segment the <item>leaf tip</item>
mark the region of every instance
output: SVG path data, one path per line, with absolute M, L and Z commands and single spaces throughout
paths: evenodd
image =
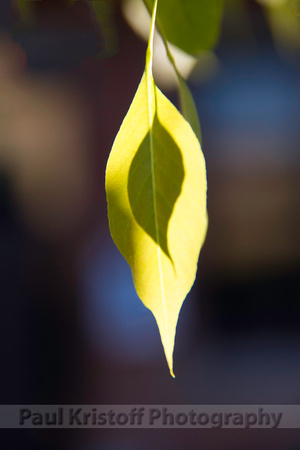
M 175 375 L 173 369 L 173 355 L 170 355 L 172 356 L 168 358 L 166 353 L 166 357 L 169 370 L 170 374 L 172 378 L 175 378 Z

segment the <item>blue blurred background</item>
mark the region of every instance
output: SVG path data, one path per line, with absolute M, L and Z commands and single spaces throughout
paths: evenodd
M 78 0 L 71 8 L 68 1 L 44 1 L 29 2 L 33 14 L 26 20 L 21 17 L 16 2 L 5 1 L 0 4 L 0 279 L 0 404 L 300 404 L 299 192 L 300 90 L 300 34 L 289 34 L 287 29 L 295 26 L 293 19 L 284 16 L 285 23 L 256 1 L 226 1 L 220 40 L 213 56 L 214 70 L 206 70 L 205 60 L 194 69 L 190 81 L 201 121 L 203 150 L 207 161 L 209 230 L 200 258 L 197 280 L 182 309 L 177 330 L 175 353 L 175 380 L 170 378 L 154 318 L 136 296 L 128 267 L 109 236 L 104 187 L 105 164 L 115 136 L 132 99 L 143 70 L 146 44 L 136 36 L 124 18 L 119 1 L 113 3 L 107 17 L 111 33 L 104 32 L 86 2 Z M 12 433 L 1 429 L 0 442 L 13 448 L 32 449 L 128 449 L 269 448 L 299 449 L 300 435 L 297 430 L 271 432 L 234 430 L 70 430 Z M 176 103 L 176 94 L 171 87 L 166 94 Z

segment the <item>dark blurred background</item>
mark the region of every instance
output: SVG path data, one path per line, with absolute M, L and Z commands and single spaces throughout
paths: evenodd
M 104 187 L 105 164 L 115 136 L 132 99 L 143 71 L 146 43 L 136 36 L 125 19 L 121 2 L 103 2 L 98 18 L 88 2 L 79 0 L 75 2 L 48 0 L 22 2 L 2 0 L 0 4 L 0 221 L 0 400 L 4 404 L 300 404 L 299 192 L 300 82 L 300 29 L 297 5 L 284 1 L 227 1 L 219 43 L 214 52 L 204 54 L 190 76 L 190 85 L 195 97 L 201 121 L 203 148 L 207 163 L 209 228 L 206 242 L 201 253 L 197 280 L 182 309 L 177 330 L 175 353 L 175 380 L 170 378 L 154 318 L 135 295 L 129 269 L 109 236 Z M 96 430 L 0 431 L 1 448 L 43 449 L 125 449 L 272 448 L 299 449 L 299 431 L 191 430 Z M 173 101 L 177 101 L 175 90 L 164 81 L 165 92 Z

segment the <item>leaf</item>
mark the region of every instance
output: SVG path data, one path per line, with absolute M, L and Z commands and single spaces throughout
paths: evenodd
M 18 0 L 17 2 L 17 6 L 21 15 L 21 19 L 26 23 L 33 23 L 34 19 L 34 14 L 33 5 L 27 0 Z
M 300 44 L 300 13 L 299 2 L 288 0 L 279 2 L 274 1 L 264 2 L 260 0 L 260 3 L 265 3 L 266 15 L 270 25 L 275 45 L 276 45 L 277 49 L 284 59 L 288 58 L 294 54 L 298 56 Z
M 187 83 L 178 70 L 176 65 L 175 60 L 171 52 L 167 41 L 164 35 L 162 37 L 166 50 L 166 52 L 170 62 L 172 65 L 176 74 L 178 82 L 178 89 L 180 105 L 180 109 L 184 117 L 189 123 L 194 131 L 200 142 L 201 140 L 201 132 L 199 119 L 198 114 L 195 103 L 192 96 L 191 92 Z
M 217 40 L 219 31 L 223 2 L 222 0 L 160 0 L 157 12 L 157 21 L 159 28 L 165 36 L 167 40 L 188 53 L 194 55 L 198 55 L 201 51 L 211 49 L 215 44 Z M 143 0 L 150 12 L 153 8 L 154 0 Z
M 113 3 L 109 0 L 93 0 L 89 3 L 94 12 L 97 20 L 99 22 L 104 41 L 104 50 L 99 53 L 98 57 L 106 57 L 111 56 L 117 53 L 119 45 L 117 37 L 118 33 L 116 29 L 116 25 L 114 19 L 114 7 Z
M 186 120 L 156 86 L 152 74 L 152 39 L 150 38 L 147 54 L 145 70 L 132 103 L 116 137 L 108 161 L 106 171 L 106 188 L 110 231 L 114 241 L 130 266 L 136 290 L 143 303 L 152 311 L 157 322 L 170 372 L 173 377 L 173 353 L 176 327 L 181 306 L 195 279 L 199 253 L 205 237 L 207 224 L 206 213 L 206 176 L 205 161 L 195 134 Z M 153 37 L 154 24 L 151 33 Z
M 199 141 L 201 140 L 201 132 L 199 120 L 197 110 L 191 93 L 189 87 L 183 77 L 178 73 L 179 92 L 180 108 L 183 115 L 185 119 L 189 122 Z

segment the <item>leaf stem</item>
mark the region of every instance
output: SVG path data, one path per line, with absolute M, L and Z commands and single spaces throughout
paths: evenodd
M 156 16 L 158 0 L 155 0 L 154 6 L 153 9 L 151 21 L 151 25 L 149 39 L 146 55 L 146 65 L 152 74 L 152 70 L 153 50 L 153 45 L 155 26 Z

